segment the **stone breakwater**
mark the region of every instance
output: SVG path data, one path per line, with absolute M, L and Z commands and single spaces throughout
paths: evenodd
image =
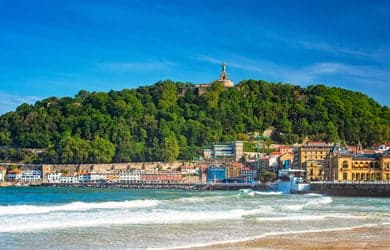
M 386 183 L 378 182 L 379 183 L 371 182 L 355 182 L 357 183 L 350 182 L 346 183 L 342 182 L 315 182 L 310 184 L 310 188 L 311 192 L 329 195 L 344 196 L 356 196 L 379 197 L 390 197 L 390 183 Z

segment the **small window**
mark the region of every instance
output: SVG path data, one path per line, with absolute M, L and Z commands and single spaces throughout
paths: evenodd
M 347 180 L 348 175 L 346 174 L 348 173 L 343 173 L 343 180 Z

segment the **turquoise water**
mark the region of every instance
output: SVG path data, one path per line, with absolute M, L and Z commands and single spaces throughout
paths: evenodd
M 79 249 L 168 248 L 199 245 L 218 242 L 237 241 L 265 235 L 295 232 L 318 231 L 390 223 L 390 199 L 372 198 L 331 197 L 313 194 L 303 195 L 284 195 L 277 193 L 254 192 L 249 190 L 213 192 L 158 190 L 144 190 L 32 187 L 8 187 L 0 189 L 0 249 L 51 249 L 55 248 L 68 249 Z

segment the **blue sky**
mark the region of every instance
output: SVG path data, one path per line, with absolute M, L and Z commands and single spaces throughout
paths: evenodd
M 44 1 L 0 0 L 0 114 L 13 110 L 23 102 L 33 103 L 37 100 L 52 96 L 73 96 L 80 90 L 99 91 L 118 90 L 152 84 L 159 80 L 167 79 L 200 83 L 211 82 L 218 77 L 222 60 L 228 64 L 228 76 L 235 82 L 246 79 L 261 79 L 269 81 L 294 83 L 303 86 L 320 83 L 364 92 L 383 105 L 390 106 L 390 1 L 253 1 L 207 0 L 185 1 L 179 0 L 73 1 Z

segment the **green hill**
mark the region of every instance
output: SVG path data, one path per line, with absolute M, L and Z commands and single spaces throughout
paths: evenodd
M 0 116 L 0 160 L 17 160 L 29 162 L 67 163 L 144 161 L 190 159 L 197 155 L 201 146 L 216 142 L 247 139 L 247 132 L 263 131 L 270 126 L 274 127 L 273 140 L 285 143 L 301 142 L 306 137 L 315 140 L 338 141 L 353 144 L 360 142 L 364 145 L 390 140 L 390 109 L 379 104 L 364 94 L 343 89 L 317 85 L 304 88 L 288 84 L 277 84 L 254 80 L 247 80 L 239 83 L 233 88 L 225 88 L 218 83 L 213 83 L 205 94 L 198 96 L 194 94 L 193 85 L 168 81 L 159 82 L 151 86 L 105 93 L 81 91 L 73 98 L 68 97 L 62 98 L 51 97 L 37 102 L 33 105 L 23 104 L 14 111 Z M 47 148 L 43 153 L 35 154 L 20 148 Z M 184 89 L 184 95 L 177 95 Z

